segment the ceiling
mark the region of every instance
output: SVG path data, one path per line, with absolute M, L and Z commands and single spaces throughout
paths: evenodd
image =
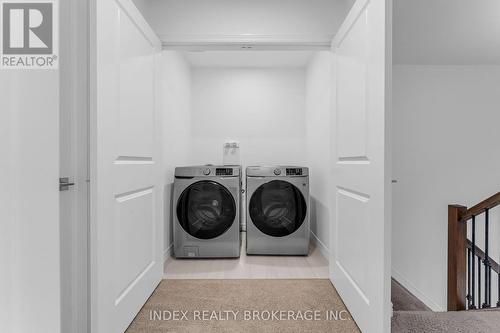
M 324 38 L 331 41 L 334 33 L 342 23 L 350 7 L 353 0 L 134 0 L 143 13 L 153 29 L 163 41 L 167 40 L 194 39 L 222 39 L 246 35 L 255 36 L 266 39 L 266 37 L 276 37 L 283 40 L 310 38 L 320 40 Z
M 212 67 L 245 68 L 288 67 L 306 67 L 309 63 L 314 52 L 310 51 L 207 51 L 203 52 L 185 52 L 186 57 L 191 66 L 196 67 Z
M 190 40 L 230 38 L 251 34 L 265 40 L 269 36 L 284 40 L 298 40 L 308 38 L 326 40 L 333 37 L 354 0 L 135 0 L 157 34 L 164 40 Z M 500 0 L 393 0 L 394 6 L 393 37 L 393 58 L 395 64 L 460 65 L 500 65 Z
M 393 47 L 394 57 L 394 63 L 399 64 L 461 65 L 500 65 L 500 0 L 394 0 L 394 43 Z

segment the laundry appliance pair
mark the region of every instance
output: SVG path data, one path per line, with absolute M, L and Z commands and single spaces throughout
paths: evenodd
M 239 257 L 241 244 L 240 225 L 242 215 L 246 214 L 247 228 L 246 253 L 258 255 L 307 255 L 309 246 L 309 177 L 308 168 L 279 166 L 270 167 L 262 166 L 247 167 L 246 172 L 246 204 L 242 205 L 243 181 L 241 166 L 207 166 L 176 167 L 174 185 L 173 208 L 174 255 L 178 258 L 190 258 Z

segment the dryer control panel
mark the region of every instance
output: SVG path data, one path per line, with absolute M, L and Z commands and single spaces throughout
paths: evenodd
M 309 171 L 308 167 L 292 166 L 250 166 L 246 168 L 246 175 L 249 177 L 309 177 Z

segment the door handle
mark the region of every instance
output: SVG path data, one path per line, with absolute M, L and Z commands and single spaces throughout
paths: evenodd
M 64 178 L 59 178 L 59 191 L 68 191 L 70 186 L 74 186 L 76 184 L 71 182 L 70 182 L 68 177 L 62 177 Z

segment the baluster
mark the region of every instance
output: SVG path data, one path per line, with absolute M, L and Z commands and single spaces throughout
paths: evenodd
M 483 261 L 485 270 L 485 301 L 482 308 L 489 308 L 491 304 L 491 265 L 489 259 L 489 211 L 487 208 L 485 211 L 485 257 Z
M 469 247 L 467 250 L 467 293 L 466 297 L 467 303 L 467 308 L 470 308 L 471 304 L 471 293 L 470 295 L 471 289 L 471 250 Z M 500 280 L 500 275 L 499 277 L 499 282 Z
M 477 283 L 478 289 L 478 307 L 481 307 L 481 268 L 482 270 L 481 262 L 481 258 L 482 257 L 478 256 L 478 271 L 477 269 L 478 277 L 478 285 Z
M 471 304 L 470 309 L 476 309 L 475 304 L 475 260 L 476 256 L 475 251 L 475 216 L 472 216 L 472 267 L 471 271 L 473 272 L 472 275 L 471 286 L 472 284 L 471 295 Z

